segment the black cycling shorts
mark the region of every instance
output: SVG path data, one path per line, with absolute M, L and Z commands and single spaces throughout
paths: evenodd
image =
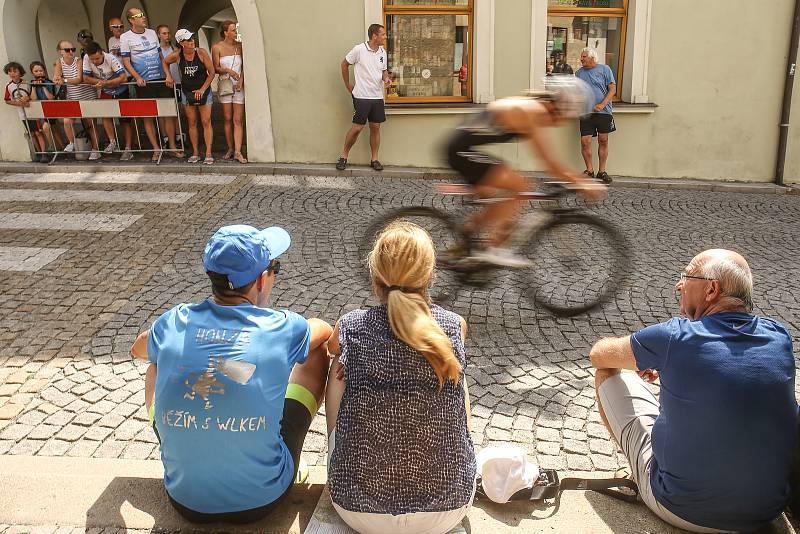
M 354 110 L 352 123 L 363 125 L 368 121 L 371 123 L 381 123 L 386 121 L 384 103 L 383 99 L 361 99 L 352 97 Z
M 492 168 L 505 163 L 501 160 L 482 152 L 473 149 L 478 141 L 475 134 L 468 130 L 458 129 L 451 138 L 447 146 L 447 157 L 449 165 L 463 177 L 465 182 L 473 186 L 481 182 Z
M 591 136 L 596 137 L 598 133 L 610 133 L 616 130 L 613 115 L 608 113 L 593 113 L 580 118 L 580 132 L 581 136 Z

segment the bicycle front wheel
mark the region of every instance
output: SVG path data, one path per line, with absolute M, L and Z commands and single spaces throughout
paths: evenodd
M 624 237 L 614 228 L 602 220 L 591 215 L 578 213 L 556 213 L 554 219 L 536 234 L 523 253 L 532 263 L 531 267 L 522 271 L 526 294 L 536 304 L 559 316 L 568 317 L 589 311 L 613 298 L 630 268 L 630 252 Z
M 400 208 L 388 213 L 371 224 L 364 234 L 359 243 L 359 256 L 363 263 L 362 278 L 367 285 L 371 284 L 367 258 L 374 245 L 376 239 L 380 233 L 393 223 L 405 221 L 413 223 L 425 229 L 430 235 L 434 245 L 437 262 L 433 280 L 429 289 L 429 294 L 432 301 L 438 304 L 444 304 L 452 302 L 455 298 L 461 286 L 459 275 L 451 269 L 451 258 L 465 252 L 463 240 L 454 222 L 450 216 L 443 212 L 433 208 L 423 207 Z

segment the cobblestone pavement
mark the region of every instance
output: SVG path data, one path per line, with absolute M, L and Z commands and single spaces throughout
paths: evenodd
M 383 177 L 362 179 L 288 176 L 170 177 L 105 174 L 53 176 L 7 175 L 0 178 L 0 246 L 2 253 L 0 288 L 0 454 L 62 455 L 144 459 L 158 457 L 157 443 L 142 406 L 144 365 L 132 362 L 128 350 L 137 333 L 175 303 L 200 300 L 208 294 L 200 256 L 209 234 L 223 224 L 283 225 L 292 233 L 294 244 L 286 256 L 272 304 L 333 322 L 344 312 L 372 303 L 368 290 L 360 281 L 355 239 L 371 219 L 393 207 L 416 204 L 450 207 L 461 201 L 432 195 L 430 182 Z M 600 336 L 623 335 L 677 313 L 672 283 L 689 259 L 700 250 L 717 246 L 737 249 L 747 257 L 755 274 L 757 312 L 783 320 L 797 341 L 800 330 L 800 283 L 797 279 L 800 242 L 800 196 L 649 190 L 613 190 L 604 205 L 592 209 L 620 228 L 634 245 L 634 273 L 614 301 L 600 309 L 572 319 L 557 319 L 527 302 L 510 275 L 483 289 L 462 292 L 451 308 L 469 321 L 468 366 L 475 444 L 512 442 L 526 449 L 541 466 L 574 471 L 610 472 L 621 462 L 598 416 L 587 352 Z M 311 465 L 325 462 L 324 418 L 317 416 L 305 444 L 304 456 Z M 63 220 L 92 220 L 92 224 L 68 230 L 48 229 L 56 214 Z M 24 268 L 12 269 L 16 253 Z

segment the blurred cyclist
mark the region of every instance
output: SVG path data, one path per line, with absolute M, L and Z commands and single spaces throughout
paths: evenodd
M 491 228 L 491 236 L 486 247 L 476 251 L 472 257 L 497 265 L 512 267 L 522 267 L 529 265 L 529 261 L 516 255 L 503 245 L 513 228 L 515 218 L 521 206 L 516 194 L 531 190 L 526 180 L 520 173 L 494 157 L 474 149 L 482 145 L 505 143 L 522 139 L 528 141 L 531 152 L 544 163 L 547 171 L 557 179 L 574 184 L 588 200 L 602 200 L 606 194 L 606 187 L 569 169 L 555 158 L 541 131 L 545 127 L 560 126 L 564 120 L 577 118 L 591 111 L 591 89 L 581 80 L 571 76 L 552 76 L 545 80 L 546 91 L 532 92 L 527 96 L 505 98 L 490 103 L 485 110 L 457 129 L 448 142 L 447 153 L 449 165 L 459 172 L 480 198 L 506 198 L 487 205 L 473 217 L 470 226 L 464 230 L 475 236 L 484 228 Z

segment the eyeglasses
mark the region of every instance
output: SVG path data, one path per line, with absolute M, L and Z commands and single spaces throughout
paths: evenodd
M 698 276 L 694 276 L 683 273 L 681 273 L 680 278 L 683 282 L 687 279 L 707 280 L 708 281 L 716 280 L 715 278 L 711 278 Z
M 78 39 L 93 39 L 93 35 L 91 34 L 81 33 L 77 35 Z
M 61 50 L 65 52 L 72 53 L 76 52 L 77 49 L 73 47 L 74 48 L 62 48 Z
M 273 260 L 268 267 L 267 271 L 275 274 L 275 275 L 279 274 L 281 269 L 281 265 L 279 260 Z
M 128 17 L 130 19 L 135 19 L 144 18 L 146 15 L 142 12 L 134 14 L 133 14 Z
M 124 25 L 120 24 L 114 24 L 109 26 L 111 27 L 109 28 L 116 29 L 123 29 L 124 27 Z

